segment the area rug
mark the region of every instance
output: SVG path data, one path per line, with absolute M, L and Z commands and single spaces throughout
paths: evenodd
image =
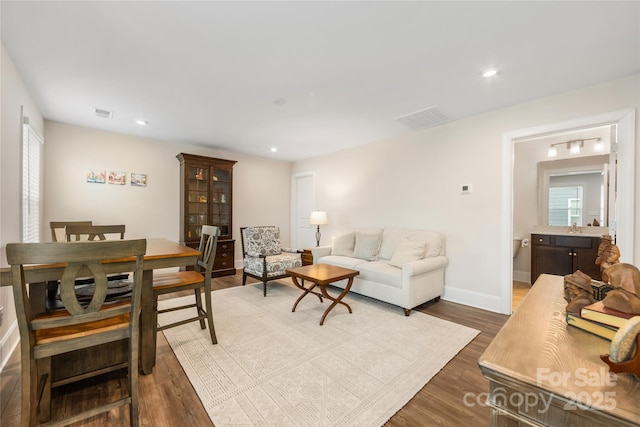
M 216 427 L 236 426 L 381 426 L 400 409 L 463 348 L 477 335 L 479 331 L 415 311 L 407 318 L 401 308 L 351 293 L 343 299 L 352 307 L 352 315 L 344 306 L 338 305 L 328 315 L 323 326 L 318 325 L 328 302 L 321 303 L 315 295 L 307 295 L 292 313 L 291 308 L 301 291 L 291 285 L 273 281 L 269 286 L 267 298 L 262 295 L 262 283 L 214 291 L 212 295 L 213 312 L 218 344 L 212 345 L 207 330 L 201 330 L 197 322 L 166 330 L 164 334 Z M 158 302 L 161 308 L 178 305 L 191 296 Z M 175 312 L 162 315 L 161 324 L 177 320 L 181 315 Z

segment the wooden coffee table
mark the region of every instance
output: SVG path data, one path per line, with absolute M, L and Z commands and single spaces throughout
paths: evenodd
M 293 268 L 286 270 L 291 277 L 295 285 L 304 291 L 294 304 L 292 310 L 294 313 L 298 304 L 304 297 L 310 293 L 318 296 L 321 303 L 323 297 L 333 301 L 333 302 L 325 311 L 320 322 L 322 326 L 328 313 L 338 304 L 342 304 L 347 307 L 350 314 L 353 311 L 349 305 L 342 301 L 343 297 L 348 293 L 352 285 L 354 276 L 359 275 L 359 271 L 341 267 L 325 264 L 315 264 Z M 327 285 L 344 279 L 348 279 L 348 283 L 338 297 L 335 298 L 328 294 L 326 289 Z M 304 287 L 305 279 L 313 284 L 308 288 Z M 321 294 L 313 291 L 316 286 L 320 286 Z M 298 279 L 302 280 L 302 285 L 299 283 Z

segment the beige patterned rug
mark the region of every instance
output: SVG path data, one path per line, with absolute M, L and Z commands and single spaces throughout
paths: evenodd
M 323 326 L 318 323 L 329 302 L 320 303 L 317 297 L 308 294 L 292 314 L 291 307 L 302 291 L 285 282 L 271 282 L 267 298 L 262 297 L 262 284 L 213 291 L 214 321 L 219 344 L 212 346 L 207 330 L 201 330 L 197 322 L 163 331 L 216 427 L 233 426 L 381 426 L 400 409 L 463 348 L 477 335 L 478 331 L 415 311 L 407 318 L 402 309 L 351 293 L 344 298 L 354 311 L 350 315 L 345 306 L 338 305 L 329 313 Z M 161 308 L 177 304 L 180 299 L 160 301 Z M 169 313 L 164 315 L 164 323 L 181 315 Z

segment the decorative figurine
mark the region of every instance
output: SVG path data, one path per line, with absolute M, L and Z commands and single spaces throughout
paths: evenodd
M 609 282 L 614 289 L 608 292 L 603 301 L 604 306 L 623 312 L 636 314 L 640 315 L 640 270 L 636 267 L 630 264 L 622 263 L 618 263 L 606 269 Z
M 608 234 L 602 236 L 600 244 L 598 250 L 598 255 L 596 259 L 595 264 L 600 266 L 600 269 L 602 274 L 602 278 L 605 283 L 609 283 L 609 281 L 605 270 L 611 266 L 619 263 L 620 253 L 619 249 L 616 245 L 612 243 L 612 237 Z
M 582 307 L 589 305 L 595 302 L 593 295 L 593 291 L 591 283 L 591 277 L 579 270 L 575 272 L 564 276 L 564 287 L 565 295 L 564 299 L 568 302 L 566 309 L 567 312 L 579 315 Z

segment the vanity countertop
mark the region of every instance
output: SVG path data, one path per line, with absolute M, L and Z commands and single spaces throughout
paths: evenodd
M 573 236 L 596 237 L 600 237 L 606 234 L 609 234 L 609 230 L 608 227 L 580 227 L 580 231 L 576 232 L 569 232 L 568 228 L 562 227 L 550 227 L 548 228 L 541 228 L 533 230 L 530 234 L 541 234 L 554 235 Z

